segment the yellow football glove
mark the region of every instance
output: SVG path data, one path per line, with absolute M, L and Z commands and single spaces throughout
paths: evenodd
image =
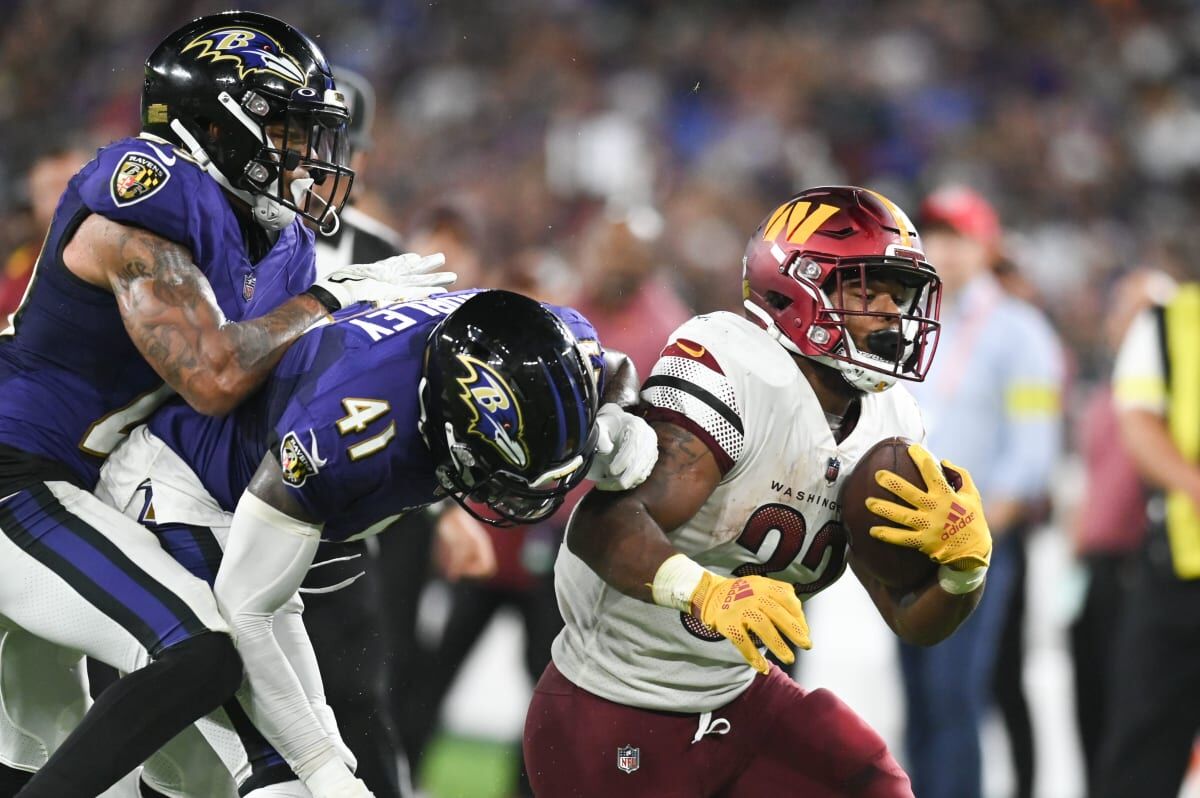
M 928 489 L 923 491 L 891 471 L 879 470 L 875 476 L 877 483 L 908 503 L 911 507 L 875 498 L 867 498 L 866 505 L 868 510 L 905 528 L 874 526 L 869 531 L 872 536 L 885 542 L 920 550 L 939 564 L 958 572 L 976 571 L 988 567 L 992 547 L 991 535 L 983 512 L 981 497 L 969 473 L 946 460 L 939 465 L 931 453 L 920 445 L 914 444 L 907 450 L 920 471 Z M 956 492 L 949 483 L 940 466 L 956 471 L 962 477 L 962 487 Z
M 752 633 L 785 664 L 792 664 L 795 655 L 779 635 L 780 631 L 799 647 L 809 649 L 811 645 L 808 627 L 801 603 L 791 584 L 761 576 L 751 576 L 728 578 L 706 571 L 691 596 L 692 614 L 713 630 L 730 640 L 750 665 L 765 675 L 770 667 L 753 640 Z

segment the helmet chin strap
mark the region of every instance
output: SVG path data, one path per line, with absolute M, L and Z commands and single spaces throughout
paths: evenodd
M 340 228 L 340 218 L 335 208 L 319 194 L 311 190 L 315 184 L 315 180 L 311 177 L 292 180 L 290 187 L 294 202 L 297 207 L 302 206 L 307 196 L 324 206 L 325 211 L 322 215 L 321 219 L 332 218 L 332 225 L 326 230 L 326 222 L 322 221 L 320 227 L 321 234 L 325 236 L 333 236 Z
M 258 224 L 268 231 L 275 232 L 282 230 L 291 224 L 295 217 L 295 212 L 267 196 L 235 188 L 216 166 L 200 143 L 186 128 L 177 117 L 171 120 L 170 127 L 180 139 L 192 157 L 205 172 L 227 191 L 250 206 L 253 217 Z
M 885 390 L 895 384 L 896 380 L 895 376 L 862 367 L 854 363 L 823 355 L 810 355 L 803 352 L 775 323 L 772 317 L 752 302 L 746 299 L 744 306 L 753 315 L 765 324 L 765 330 L 771 337 L 791 354 L 799 355 L 836 370 L 850 386 L 859 391 L 873 393 Z M 852 349 L 852 353 L 857 351 L 851 339 L 846 342 Z

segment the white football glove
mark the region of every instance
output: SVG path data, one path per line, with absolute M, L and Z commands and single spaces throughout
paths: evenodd
M 441 253 L 424 256 L 414 253 L 406 253 L 368 264 L 353 264 L 337 269 L 317 282 L 308 290 L 332 312 L 356 303 L 366 301 L 382 304 L 418 299 L 442 292 L 458 278 L 454 272 L 436 271 L 445 264 L 445 256 Z
M 599 410 L 596 419 L 598 431 L 596 453 L 586 477 L 593 480 L 600 490 L 616 491 L 629 489 L 641 484 L 649 476 L 658 458 L 657 437 L 652 427 L 641 418 L 626 412 L 616 403 L 606 403 Z
M 349 772 L 340 759 L 331 759 L 319 767 L 304 783 L 314 798 L 375 798 L 374 793 L 370 791 L 362 781 Z

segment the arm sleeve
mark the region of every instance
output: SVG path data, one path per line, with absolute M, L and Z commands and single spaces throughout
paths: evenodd
M 1114 366 L 1113 375 L 1113 390 L 1115 402 L 1118 408 L 1124 410 L 1143 410 L 1165 417 L 1167 408 L 1167 389 L 1164 372 L 1159 317 L 1154 309 L 1143 312 L 1134 320 L 1121 343 Z
M 220 611 L 233 628 L 237 647 L 243 659 L 246 681 L 239 696 L 254 724 L 305 782 L 318 768 L 339 757 L 311 705 L 302 683 L 275 635 L 272 625 L 277 611 L 284 606 L 300 587 L 320 540 L 320 528 L 291 518 L 247 492 L 240 500 L 233 519 L 224 556 L 213 588 Z
M 736 386 L 711 350 L 711 344 L 684 325 L 671 338 L 643 385 L 642 400 L 648 407 L 645 417 L 649 421 L 666 421 L 687 430 L 705 443 L 712 453 L 723 476 L 729 473 L 741 457 L 745 446 L 745 428 L 742 420 L 741 403 Z
M 296 674 L 309 703 L 325 733 L 351 771 L 357 770 L 357 759 L 343 740 L 332 708 L 328 706 L 316 655 L 302 618 L 304 605 L 298 594 L 294 594 L 275 615 L 273 631 L 277 642 Z
M 997 468 L 990 488 L 992 495 L 1018 499 L 1034 498 L 1047 492 L 1047 485 L 1061 450 L 1062 430 L 1061 393 L 1064 380 L 1061 347 L 1045 320 L 1031 313 L 1021 316 L 1013 327 L 1015 340 L 1012 350 L 1020 354 L 1011 362 L 1003 398 L 1006 430 L 1000 451 L 996 455 Z

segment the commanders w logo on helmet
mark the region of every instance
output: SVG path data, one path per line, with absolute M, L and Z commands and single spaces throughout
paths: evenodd
M 456 357 L 467 370 L 466 376 L 455 378 L 462 390 L 459 395 L 473 416 L 467 431 L 484 439 L 497 449 L 503 458 L 520 469 L 528 464 L 528 452 L 523 439 L 524 425 L 520 406 L 514 394 L 503 378 L 486 364 L 468 355 L 460 354 Z
M 202 34 L 184 46 L 181 52 L 185 53 L 199 49 L 195 56 L 198 59 L 210 58 L 213 62 L 228 60 L 238 64 L 239 78 L 243 79 L 250 73 L 257 71 L 268 71 L 302 87 L 306 82 L 306 75 L 295 60 L 284 52 L 279 42 L 262 32 L 251 28 L 237 27 L 223 27 Z

